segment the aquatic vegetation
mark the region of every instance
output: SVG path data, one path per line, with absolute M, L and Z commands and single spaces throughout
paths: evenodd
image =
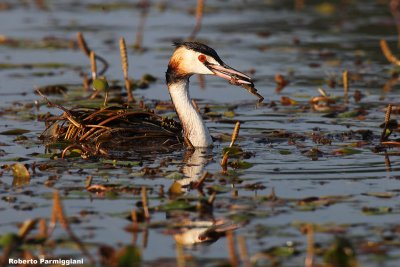
M 226 1 L 222 3 L 205 1 L 129 2 L 122 1 L 85 3 L 61 1 L 8 1 L 0 4 L 2 16 L 0 44 L 1 115 L 0 142 L 0 265 L 7 265 L 9 258 L 31 260 L 82 260 L 84 266 L 322 266 L 397 266 L 399 261 L 399 170 L 398 106 L 399 62 L 396 45 L 399 26 L 398 1 L 344 1 L 340 2 L 276 1 Z M 242 70 L 254 77 L 257 87 L 242 88 L 265 97 L 265 103 L 256 104 L 253 96 L 213 79 L 192 79 L 194 105 L 206 122 L 214 139 L 214 148 L 197 150 L 184 149 L 184 140 L 175 139 L 176 143 L 165 143 L 159 139 L 178 135 L 181 130 L 175 122 L 176 115 L 164 83 L 165 63 L 172 49 L 171 42 L 188 36 L 210 44 Z M 138 118 L 147 120 L 147 128 L 138 133 L 136 125 Z M 154 144 L 144 150 L 143 139 Z M 131 145 L 144 151 L 129 153 Z

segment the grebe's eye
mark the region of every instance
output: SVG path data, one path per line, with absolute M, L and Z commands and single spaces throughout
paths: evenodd
M 198 56 L 198 60 L 203 63 L 206 61 L 206 56 L 202 54 Z

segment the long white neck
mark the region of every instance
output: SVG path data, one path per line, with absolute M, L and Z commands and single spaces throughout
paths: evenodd
M 185 136 L 186 136 L 194 147 L 207 147 L 212 146 L 212 139 L 207 128 L 204 123 L 198 111 L 194 107 L 191 101 L 189 93 L 189 79 L 183 79 L 178 82 L 172 83 L 168 86 L 171 98 L 183 127 Z

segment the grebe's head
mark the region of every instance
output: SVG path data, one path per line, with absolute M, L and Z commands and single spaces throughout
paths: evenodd
M 175 42 L 176 49 L 169 62 L 167 73 L 167 83 L 171 83 L 177 80 L 190 78 L 189 77 L 194 74 L 215 75 L 227 80 L 235 84 L 246 84 L 253 85 L 252 79 L 248 76 L 230 67 L 224 63 L 218 55 L 215 50 L 199 42 Z

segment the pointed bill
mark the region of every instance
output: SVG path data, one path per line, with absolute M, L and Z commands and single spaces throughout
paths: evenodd
M 252 78 L 247 75 L 232 68 L 226 65 L 222 65 L 208 64 L 207 66 L 215 75 L 227 80 L 231 83 L 236 85 L 240 85 L 244 84 L 253 85 Z

